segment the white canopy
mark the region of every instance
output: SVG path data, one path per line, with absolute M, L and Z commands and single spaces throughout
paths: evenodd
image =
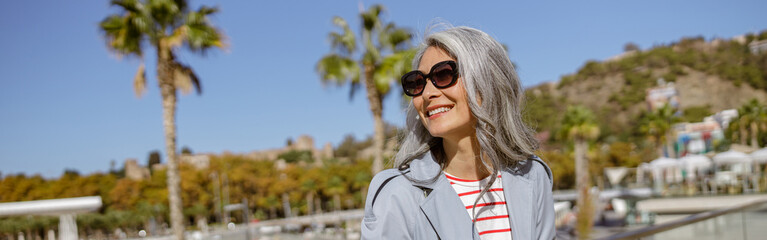
M 688 155 L 679 159 L 680 163 L 684 166 L 689 170 L 704 169 L 708 169 L 712 166 L 712 162 L 708 157 L 701 155 Z
M 753 160 L 754 161 L 760 163 L 767 163 L 767 147 L 760 149 L 753 152 L 750 155 Z
M 661 157 L 650 162 L 650 168 L 655 169 L 661 169 L 679 167 L 679 162 L 678 160 L 673 158 Z
M 731 150 L 716 154 L 713 158 L 714 163 L 717 165 L 742 164 L 743 163 L 752 163 L 753 161 L 750 156 L 742 152 Z

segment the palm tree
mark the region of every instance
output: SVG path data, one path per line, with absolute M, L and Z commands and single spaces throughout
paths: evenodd
M 316 213 L 314 205 L 314 200 L 316 195 L 319 188 L 318 180 L 319 182 L 322 177 L 322 168 L 311 168 L 306 171 L 299 179 L 300 183 L 300 190 L 306 193 L 307 215 L 312 215 Z
M 355 189 L 360 189 L 359 194 L 360 192 L 361 198 L 361 203 L 364 208 L 364 204 L 366 201 L 366 197 L 370 181 L 371 181 L 371 177 L 367 172 L 361 171 L 357 171 L 357 172 L 354 176 L 352 184 Z
M 348 193 L 348 188 L 347 184 L 343 179 L 343 178 L 337 175 L 332 175 L 328 180 L 323 188 L 323 191 L 325 194 L 333 197 L 333 203 L 335 211 L 339 211 L 342 209 L 341 200 L 341 195 Z
M 753 149 L 759 149 L 758 139 L 759 129 L 759 125 L 765 121 L 764 116 L 767 110 L 758 100 L 754 98 L 742 106 L 738 110 L 738 120 L 740 124 L 742 138 L 745 139 L 746 134 L 747 130 L 751 132 L 747 134 L 750 136 L 750 144 Z
M 641 117 L 639 130 L 644 134 L 649 136 L 656 144 L 659 157 L 664 156 L 664 148 L 668 155 L 672 157 L 673 149 L 673 141 L 671 141 L 672 137 L 670 135 L 673 124 L 680 121 L 679 117 L 676 116 L 673 108 L 668 104 L 666 104 L 652 112 L 647 112 Z
M 590 212 L 591 206 L 588 194 L 588 190 L 590 183 L 588 163 L 586 159 L 586 154 L 588 147 L 588 141 L 598 138 L 600 128 L 596 125 L 593 113 L 588 109 L 582 106 L 572 106 L 568 107 L 562 121 L 562 126 L 560 130 L 560 134 L 563 138 L 573 140 L 574 144 L 576 171 L 576 183 L 578 195 L 577 204 L 579 207 L 579 216 L 586 216 L 579 218 L 579 225 L 583 224 L 584 228 L 579 228 L 579 233 L 581 238 L 587 238 L 588 234 L 588 227 L 591 223 Z
M 202 53 L 213 47 L 224 48 L 223 39 L 224 35 L 216 28 L 209 23 L 208 16 L 218 12 L 217 8 L 202 6 L 195 11 L 189 9 L 185 0 L 112 0 L 111 4 L 121 8 L 121 13 L 108 16 L 100 24 L 100 28 L 106 38 L 109 49 L 120 55 L 134 56 L 142 58 L 147 43 L 156 49 L 157 57 L 157 76 L 162 98 L 163 118 L 168 166 L 168 176 L 167 180 L 171 221 L 172 228 L 176 239 L 183 239 L 184 223 L 179 188 L 180 181 L 177 167 L 176 148 L 176 132 L 175 119 L 178 88 L 185 93 L 190 93 L 193 86 L 200 93 L 200 83 L 197 76 L 190 67 L 180 63 L 174 55 L 180 46 L 186 46 L 193 52 Z M 145 91 L 146 81 L 144 64 L 142 62 L 134 78 L 134 89 L 139 96 Z
M 382 114 L 383 110 L 382 102 L 384 97 L 390 90 L 391 83 L 397 80 L 399 76 L 410 70 L 410 63 L 415 52 L 410 47 L 410 42 L 412 35 L 409 30 L 398 27 L 393 23 L 385 23 L 379 18 L 384 9 L 383 5 L 374 5 L 367 10 L 361 9 L 359 15 L 362 25 L 360 43 L 345 19 L 338 17 L 333 17 L 333 24 L 340 28 L 342 32 L 333 32 L 329 34 L 331 45 L 331 53 L 326 55 L 318 61 L 316 68 L 324 85 L 330 83 L 340 86 L 351 83 L 350 99 L 359 86 L 361 78 L 367 92 L 367 97 L 374 120 L 374 163 L 372 167 L 373 175 L 383 169 L 384 125 Z M 362 52 L 359 60 L 355 60 L 358 44 L 362 46 Z M 385 52 L 390 55 L 384 56 Z

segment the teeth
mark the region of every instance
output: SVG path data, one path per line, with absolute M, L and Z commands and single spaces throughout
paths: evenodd
M 436 109 L 435 109 L 428 112 L 429 116 L 432 116 L 436 114 L 448 111 L 452 108 L 448 107 L 441 107 Z

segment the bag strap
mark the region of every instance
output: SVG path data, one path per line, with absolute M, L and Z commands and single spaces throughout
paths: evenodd
M 537 162 L 541 164 L 544 168 L 545 169 L 547 174 L 550 181 L 553 181 L 553 175 L 550 168 L 542 159 L 535 157 L 534 157 L 530 159 L 532 159 Z
M 378 195 L 385 185 L 393 179 L 399 176 L 401 176 L 401 174 L 399 174 L 390 177 L 383 181 L 382 183 L 376 191 L 376 192 L 372 201 L 371 206 L 371 208 L 374 204 Z
M 385 185 L 395 178 L 404 174 L 408 173 L 409 172 L 405 172 L 400 174 L 392 176 L 384 180 L 380 186 L 378 188 L 371 203 L 371 207 L 374 206 L 375 200 L 376 202 L 377 197 Z M 418 187 L 423 191 L 424 195 L 424 197 L 429 197 L 427 196 L 431 193 L 432 189 L 422 187 Z

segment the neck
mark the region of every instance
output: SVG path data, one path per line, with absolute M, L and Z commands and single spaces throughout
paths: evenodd
M 454 139 L 443 138 L 442 144 L 446 155 L 447 168 L 445 168 L 445 172 L 460 178 L 475 180 L 482 179 L 490 175 L 489 170 L 485 168 L 480 159 L 480 148 L 476 136 L 471 135 L 460 138 Z

